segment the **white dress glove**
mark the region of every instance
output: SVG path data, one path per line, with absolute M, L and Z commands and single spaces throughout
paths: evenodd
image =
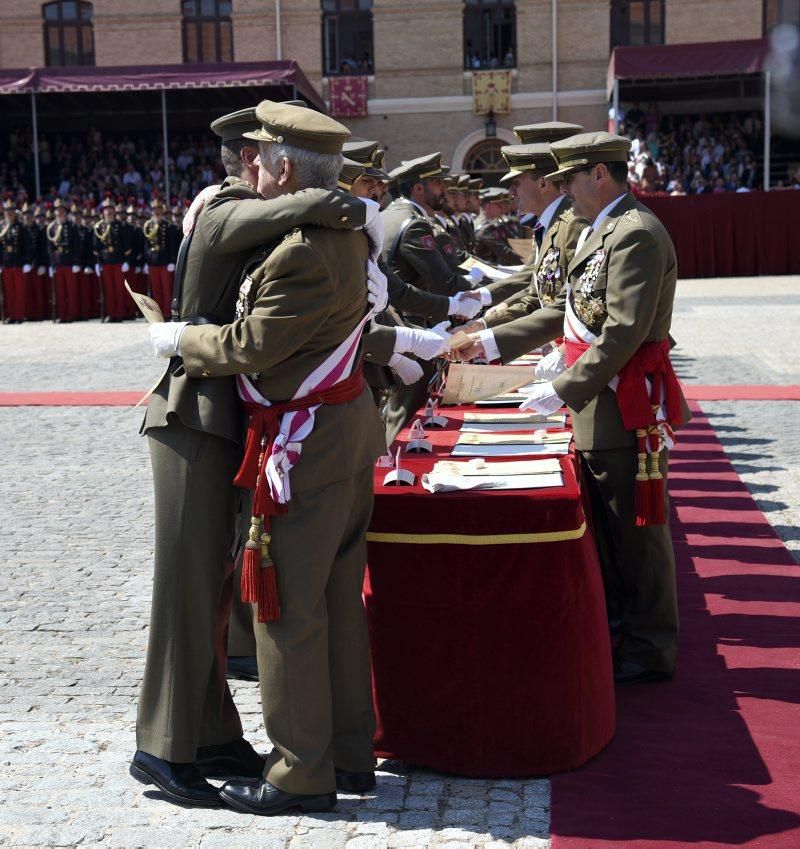
M 388 282 L 386 277 L 375 262 L 371 259 L 367 261 L 367 277 L 368 301 L 373 307 L 375 312 L 379 312 L 386 308 L 388 301 Z
M 101 274 L 102 269 L 100 264 L 99 263 L 94 265 L 95 274 L 100 278 Z
M 51 278 L 55 276 L 56 271 L 55 267 L 51 266 L 50 266 L 48 270 L 48 274 Z
M 533 390 L 526 398 L 519 408 L 520 410 L 537 412 L 544 415 L 548 415 L 557 412 L 565 404 L 562 400 L 556 393 L 553 388 L 552 382 L 547 382 L 535 386 Z
M 130 269 L 130 267 L 129 263 L 125 262 L 121 264 L 121 270 L 123 273 L 127 273 Z
M 168 263 L 167 267 L 167 271 L 170 272 L 174 272 L 176 267 L 174 263 Z
M 23 273 L 27 274 L 28 273 L 32 270 L 32 265 L 30 264 L 24 264 L 23 267 Z
M 474 267 L 469 269 L 468 276 L 473 283 L 479 283 L 484 280 L 485 274 L 478 267 Z
M 395 352 L 389 361 L 389 365 L 395 372 L 404 385 L 410 385 L 420 380 L 423 375 L 423 369 L 416 361 Z
M 83 272 L 85 274 L 92 274 L 93 270 L 91 266 L 88 266 L 84 267 Z
M 188 322 L 160 322 L 147 325 L 154 351 L 158 357 L 167 358 L 180 354 L 180 338 Z
M 490 306 L 492 303 L 492 294 L 486 287 L 482 287 L 476 290 L 475 290 L 480 296 L 482 306 Z
M 137 275 L 141 273 L 141 266 L 136 266 L 134 270 Z
M 396 339 L 394 349 L 394 353 L 411 353 L 426 361 L 443 353 L 449 349 L 447 329 L 450 323 L 446 321 L 429 330 L 406 327 L 396 327 Z
M 382 220 L 380 214 L 380 205 L 371 199 L 361 198 L 366 207 L 365 214 L 365 222 L 363 229 L 370 243 L 370 257 L 374 262 L 379 257 L 382 251 L 384 238 L 384 229 Z
M 482 304 L 479 298 L 470 297 L 464 292 L 460 292 L 454 296 L 448 298 L 449 302 L 448 314 L 452 316 L 458 316 L 468 320 L 473 318 L 482 310 Z
M 45 274 L 46 270 L 45 266 L 44 265 L 40 265 L 37 269 L 37 273 L 39 276 L 43 276 Z
M 78 265 L 73 265 L 71 270 L 74 274 L 80 272 L 80 266 Z
M 149 264 L 145 263 L 142 270 L 145 275 L 149 274 Z
M 551 381 L 563 372 L 566 368 L 565 360 L 559 348 L 555 348 L 542 358 L 536 367 L 535 374 L 536 379 L 541 380 L 547 380 Z

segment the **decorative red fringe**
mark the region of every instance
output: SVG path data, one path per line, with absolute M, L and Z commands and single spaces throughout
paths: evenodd
M 256 602 L 258 609 L 258 622 L 263 623 L 280 619 L 280 608 L 277 584 L 277 574 L 274 564 L 260 567 L 256 590 L 257 594 Z
M 258 599 L 258 594 L 259 574 L 261 570 L 261 564 L 262 554 L 260 544 L 252 548 L 247 544 L 244 551 L 241 581 L 241 593 L 242 601 L 246 603 L 256 603 Z

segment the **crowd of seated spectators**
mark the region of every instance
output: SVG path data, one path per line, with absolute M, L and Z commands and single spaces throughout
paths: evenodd
M 57 199 L 102 200 L 107 193 L 148 202 L 155 195 L 165 197 L 163 143 L 158 133 L 147 136 L 104 133 L 92 127 L 87 134 L 55 134 L 42 136 L 39 143 L 40 183 L 44 202 Z M 193 198 L 203 187 L 223 181 L 224 175 L 213 138 L 207 134 L 175 135 L 170 140 L 169 174 L 170 196 L 180 198 Z M 20 199 L 34 199 L 34 165 L 31 132 L 12 132 L 0 139 L 0 197 L 9 193 Z
M 749 191 L 761 188 L 764 179 L 756 157 L 763 144 L 763 126 L 761 114 L 755 112 L 745 115 L 739 113 L 687 115 L 661 115 L 655 103 L 651 103 L 645 112 L 637 102 L 625 113 L 621 132 L 632 139 L 629 167 L 629 179 L 634 190 L 644 194 L 663 193 L 678 195 Z

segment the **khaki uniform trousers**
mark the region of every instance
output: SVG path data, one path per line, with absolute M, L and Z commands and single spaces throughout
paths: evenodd
M 412 419 L 417 411 L 426 404 L 428 397 L 428 384 L 435 372 L 436 368 L 435 362 L 429 362 L 419 361 L 423 371 L 423 376 L 416 383 L 406 386 L 400 386 L 389 398 L 386 406 L 385 421 L 386 439 L 387 447 L 391 445 L 401 431 Z
M 235 507 L 233 481 L 240 460 L 241 448 L 227 439 L 185 427 L 173 414 L 166 426 L 147 430 L 153 472 L 155 493 L 155 566 L 148 648 L 137 716 L 137 748 L 162 759 L 177 762 L 195 762 L 197 747 L 225 743 L 242 737 L 242 727 L 226 681 L 227 638 L 233 586 L 233 566 L 230 557 Z
M 669 525 L 635 527 L 635 477 L 638 466 L 636 448 L 630 448 L 580 452 L 585 470 L 584 481 L 588 489 L 595 517 L 595 529 L 609 615 L 622 618 L 622 639 L 615 653 L 622 658 L 629 659 L 655 671 L 673 672 L 677 650 L 678 620 L 674 553 Z M 664 480 L 667 517 L 669 505 L 666 489 L 667 479 L 668 450 L 661 451 L 660 465 Z
M 286 513 L 272 517 L 271 553 L 276 565 L 281 617 L 272 623 L 254 623 L 264 722 L 274 749 L 268 756 L 264 776 L 274 786 L 289 793 L 316 794 L 335 792 L 335 768 L 353 771 L 370 771 L 375 765 L 373 743 L 375 724 L 372 701 L 370 653 L 362 590 L 367 555 L 366 534 L 373 506 L 373 470 L 371 465 L 350 478 L 293 494 Z

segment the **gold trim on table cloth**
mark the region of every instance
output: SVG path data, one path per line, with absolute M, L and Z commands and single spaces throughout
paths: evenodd
M 416 534 L 372 532 L 368 531 L 366 537 L 368 542 L 383 543 L 418 544 L 492 545 L 541 543 L 573 540 L 581 538 L 587 529 L 585 521 L 578 528 L 569 530 L 549 532 L 475 535 L 461 534 Z

